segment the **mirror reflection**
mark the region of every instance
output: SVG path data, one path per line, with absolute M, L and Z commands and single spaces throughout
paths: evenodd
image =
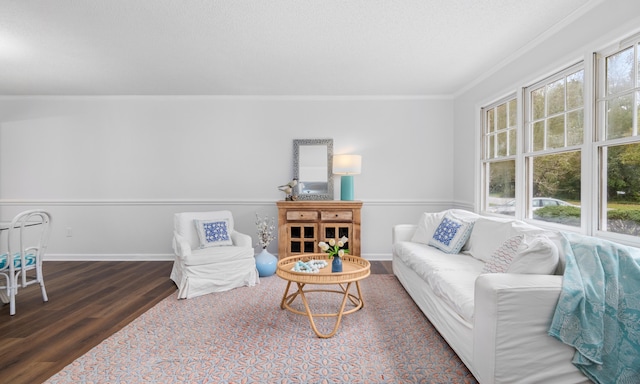
M 333 139 L 307 139 L 305 140 L 294 140 L 294 177 L 298 179 L 298 184 L 294 193 L 299 200 L 333 200 L 333 191 L 332 168 L 331 164 L 333 152 Z
M 325 146 L 311 146 L 308 145 L 299 147 L 299 156 L 300 160 L 299 167 L 299 178 L 308 182 L 306 183 L 327 183 L 327 177 L 326 148 Z

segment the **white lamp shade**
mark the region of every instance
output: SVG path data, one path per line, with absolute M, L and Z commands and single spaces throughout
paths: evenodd
M 333 155 L 333 173 L 339 175 L 346 175 L 361 174 L 361 155 Z

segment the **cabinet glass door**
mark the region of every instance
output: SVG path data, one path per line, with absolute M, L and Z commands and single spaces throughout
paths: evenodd
M 348 223 L 326 223 L 321 225 L 320 236 L 320 241 L 328 241 L 329 239 L 333 239 L 337 241 L 344 236 L 350 239 L 353 233 L 353 228 L 352 224 Z M 348 241 L 344 249 L 350 249 Z
M 318 233 L 316 224 L 310 223 L 305 224 L 288 224 L 287 228 L 289 240 L 289 254 L 314 253 L 320 252 L 317 248 L 317 237 Z

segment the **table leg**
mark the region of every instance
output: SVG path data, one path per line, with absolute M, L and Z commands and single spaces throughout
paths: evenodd
M 304 283 L 297 283 L 298 285 L 298 292 L 292 293 L 287 302 L 287 299 L 290 287 L 292 282 L 288 281 L 281 303 L 281 309 L 286 309 L 295 299 L 300 293 L 306 284 Z
M 281 303 L 281 309 L 285 309 L 285 303 L 288 293 L 291 283 L 291 281 L 288 281 Z
M 312 313 L 306 298 L 302 289 L 305 284 L 298 283 L 298 294 L 300 295 L 303 302 L 313 330 L 319 338 L 329 338 L 335 335 L 340 325 L 347 299 L 349 297 L 348 294 L 349 289 L 352 283 L 348 282 L 345 290 L 343 287 L 344 293 L 343 299 L 339 311 L 337 314 L 337 320 L 335 325 L 331 333 L 327 334 L 323 334 L 319 332 L 315 324 Z
M 349 299 L 354 306 L 356 306 L 360 305 L 360 308 L 364 306 L 364 302 L 362 299 L 362 295 L 360 289 L 359 281 L 355 281 L 356 284 L 358 296 L 357 297 L 353 297 L 350 295 L 348 295 Z M 342 283 L 340 284 L 339 285 L 343 292 L 347 293 L 349 287 L 345 288 L 343 283 Z
M 346 283 L 339 283 L 340 290 L 315 290 L 313 289 L 307 292 L 318 292 L 341 293 L 343 296 L 339 312 L 335 313 L 312 313 L 310 306 L 305 294 L 304 289 L 307 283 L 302 283 L 296 282 L 297 290 L 289 294 L 292 281 L 288 281 L 281 303 L 281 308 L 286 309 L 294 313 L 302 315 L 306 315 L 309 319 L 312 328 L 318 337 L 323 338 L 329 338 L 335 335 L 340 325 L 341 321 L 343 315 L 349 314 L 361 309 L 364 305 L 360 288 L 359 281 L 356 281 L 357 297 L 349 292 L 352 282 Z M 320 333 L 315 324 L 314 317 L 337 317 L 337 320 L 331 333 L 326 334 Z M 292 303 L 299 295 L 305 307 L 305 311 L 300 311 L 291 307 Z M 347 297 L 354 306 L 354 309 L 345 310 L 347 301 Z
M 359 280 L 355 282 L 358 294 L 358 298 L 360 306 L 360 308 L 363 308 L 365 303 L 364 302 L 363 296 L 361 292 L 359 281 Z M 352 301 L 353 303 L 353 299 L 351 299 Z

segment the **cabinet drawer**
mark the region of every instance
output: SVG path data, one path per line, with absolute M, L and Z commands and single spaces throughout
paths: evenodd
M 286 219 L 290 221 L 301 220 L 317 220 L 318 218 L 318 212 L 316 211 L 287 211 L 286 214 Z
M 344 221 L 349 221 L 353 220 L 353 211 L 322 211 L 321 214 L 321 220 L 332 220 L 337 221 L 335 220 Z

